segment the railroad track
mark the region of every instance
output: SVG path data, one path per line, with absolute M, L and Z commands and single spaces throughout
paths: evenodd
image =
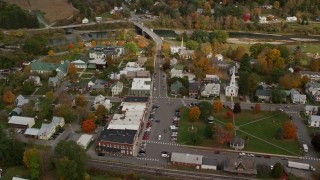
M 172 178 L 177 179 L 200 180 L 213 180 L 211 179 L 220 180 L 231 180 L 235 179 L 240 180 L 238 179 L 248 180 L 253 178 L 241 177 L 237 176 L 237 177 L 233 176 L 214 174 L 207 173 L 201 172 L 195 172 L 179 170 L 160 168 L 145 166 L 140 166 L 132 164 L 128 164 L 116 162 L 108 161 L 93 160 L 89 160 L 88 162 L 88 166 L 98 168 L 96 169 L 101 169 L 112 170 L 122 172 L 137 172 L 142 174 L 146 174 L 156 176 L 163 176 Z

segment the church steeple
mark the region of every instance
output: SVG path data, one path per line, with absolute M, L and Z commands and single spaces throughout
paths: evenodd
M 230 82 L 230 86 L 236 86 L 235 73 L 235 68 L 236 68 L 234 65 L 232 72 L 231 81 Z

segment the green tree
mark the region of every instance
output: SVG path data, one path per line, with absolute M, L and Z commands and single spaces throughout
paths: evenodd
M 186 42 L 186 47 L 187 49 L 196 50 L 199 48 L 199 43 L 197 41 L 193 40 L 190 40 Z
M 251 71 L 251 65 L 250 60 L 251 60 L 248 54 L 246 52 L 242 58 L 241 63 L 240 61 L 240 66 L 239 71 L 244 71 L 250 73 Z
M 65 104 L 61 104 L 63 105 L 60 105 L 55 109 L 54 114 L 56 116 L 63 117 L 66 122 L 72 122 L 78 118 L 77 116 L 78 116 L 77 112 L 69 105 Z
M 138 48 L 136 44 L 137 43 L 131 42 L 127 43 L 126 43 L 124 47 L 126 51 L 135 55 L 138 53 Z
M 208 42 L 209 38 L 208 40 L 208 33 L 204 31 L 200 30 L 196 30 L 192 33 L 191 38 L 192 40 L 196 41 L 200 44 L 203 43 Z
M 285 101 L 286 96 L 285 92 L 284 92 L 281 90 L 277 88 L 271 91 L 272 103 L 283 103 L 281 102 Z
M 210 124 L 207 124 L 204 131 L 205 131 L 205 134 L 206 138 L 212 138 L 213 133 L 212 128 L 214 127 Z
M 281 139 L 279 140 L 283 139 L 283 137 L 284 133 L 282 128 L 281 127 L 277 130 L 275 138 L 277 139 Z
M 21 92 L 23 95 L 31 95 L 35 90 L 36 89 L 33 82 L 31 81 L 26 81 L 25 83 L 24 81 Z
M 37 36 L 33 36 L 26 40 L 22 48 L 26 53 L 33 55 L 46 55 L 49 50 L 48 46 L 47 48 L 48 40 L 43 36 L 35 35 Z
M 273 178 L 280 178 L 283 173 L 284 169 L 284 168 L 280 162 L 277 162 L 274 166 L 271 172 Z
M 201 119 L 206 122 L 207 122 L 209 116 L 213 115 L 212 114 L 213 107 L 212 104 L 206 101 L 205 101 L 198 103 L 198 106 L 200 110 L 200 119 Z
M 87 158 L 88 158 L 83 148 L 80 147 L 76 142 L 72 141 L 67 141 L 61 140 L 57 145 L 55 149 L 55 155 L 57 159 L 62 159 L 63 157 L 63 162 L 56 161 L 55 164 L 57 168 L 58 174 L 66 179 L 83 179 L 83 176 L 85 172 Z M 63 167 L 63 163 L 64 164 L 68 165 L 69 168 Z M 65 175 L 69 175 L 67 176 L 65 178 Z
M 64 157 L 60 158 L 55 162 L 58 175 L 59 175 L 60 179 L 71 180 L 75 180 L 79 179 L 79 172 L 77 172 L 77 165 L 75 161 L 71 160 L 70 161 L 67 157 Z M 84 173 L 85 172 L 80 172 L 80 174 Z
M 30 157 L 29 162 L 30 163 L 29 166 L 30 164 L 29 170 L 31 178 L 32 179 L 38 179 L 40 175 L 40 168 L 39 159 L 38 155 L 34 155 Z

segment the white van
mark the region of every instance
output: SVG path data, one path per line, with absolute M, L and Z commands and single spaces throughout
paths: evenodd
M 305 151 L 307 154 L 308 150 L 308 146 L 305 144 L 303 144 L 304 153 Z

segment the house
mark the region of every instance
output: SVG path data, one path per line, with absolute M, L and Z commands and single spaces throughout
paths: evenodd
M 8 121 L 9 127 L 14 128 L 24 129 L 31 128 L 35 123 L 35 122 L 34 118 L 29 117 L 13 116 L 9 118 L 9 123 Z
M 170 160 L 173 165 L 184 166 L 193 168 L 198 169 L 200 169 L 202 164 L 203 157 L 202 155 L 190 154 L 180 153 L 174 152 L 171 154 L 171 158 Z
M 188 86 L 189 92 L 189 97 L 193 97 L 192 98 L 198 97 L 199 94 L 200 84 L 199 82 L 191 82 L 193 83 L 189 83 L 189 88 Z
M 111 89 L 112 94 L 112 98 L 114 96 L 120 95 L 122 93 L 123 89 L 123 83 L 119 81 L 117 81 Z
M 68 70 L 70 63 L 67 59 L 66 61 L 61 61 L 60 65 L 57 67 L 56 71 L 57 73 L 60 72 L 65 76 L 67 76 L 68 72 Z
M 291 16 L 293 17 L 286 17 L 286 21 L 289 22 L 297 22 L 297 20 L 298 20 L 296 16 Z
M 72 61 L 71 64 L 74 64 L 77 69 L 86 69 L 87 67 L 87 62 L 83 61 L 85 60 L 77 59 L 79 60 Z
M 116 155 L 123 156 L 121 155 L 132 156 L 133 154 L 133 148 L 137 141 L 137 134 L 138 136 L 137 130 L 130 130 L 124 129 L 126 130 L 110 129 L 104 129 L 101 133 L 97 139 L 95 151 L 99 153 L 101 153 L 111 155 Z
M 95 110 L 97 109 L 99 105 L 103 105 L 106 109 L 110 110 L 110 109 L 112 106 L 111 101 L 107 99 L 103 95 L 99 94 L 99 95 L 95 97 L 93 104 L 94 105 L 92 105 Z
M 199 14 L 201 14 L 205 11 L 201 8 L 197 8 L 197 13 Z
M 215 97 L 219 97 L 220 95 L 220 84 L 211 83 L 207 83 L 209 84 L 206 84 L 203 90 L 202 92 L 201 90 L 201 96 L 204 97 L 208 97 L 212 96 Z
M 150 71 L 149 71 L 143 70 L 145 71 L 137 71 L 136 73 L 136 77 L 139 78 L 150 78 Z
M 88 24 L 89 22 L 90 21 L 86 18 L 85 18 L 83 19 L 82 20 L 82 24 Z
M 312 101 L 319 102 L 320 102 L 320 83 L 314 82 L 311 82 L 307 83 L 305 87 L 305 92 L 314 100 Z
M 187 78 L 189 83 L 195 82 L 195 80 L 196 76 L 192 73 L 189 73 L 187 72 L 182 75 Z
M 55 87 L 60 86 L 61 82 L 62 83 L 64 76 L 64 74 L 60 71 L 58 72 L 57 72 L 56 76 L 52 77 L 49 77 L 48 81 L 48 85 L 51 87 Z
M 173 66 L 177 64 L 178 62 L 179 61 L 175 58 L 172 58 L 170 61 L 170 66 Z
M 225 60 L 224 62 L 223 57 L 221 60 L 221 57 L 217 56 L 219 57 L 216 57 L 211 60 L 211 64 L 219 69 L 226 69 L 230 66 L 229 65 Z
M 33 138 L 38 139 L 39 128 L 38 130 L 38 128 L 27 128 L 24 134 L 27 138 Z
M 17 107 L 13 109 L 8 115 L 9 117 L 14 116 L 20 116 L 22 112 L 22 108 Z
M 232 75 L 233 73 L 238 74 L 239 68 L 240 68 L 240 64 L 236 62 L 231 65 L 230 66 L 229 71 L 229 75 Z
M 312 115 L 309 117 L 308 124 L 310 127 L 320 127 L 320 116 L 314 115 Z
M 120 5 L 120 7 L 115 6 L 110 12 L 110 14 L 118 13 L 122 11 L 123 9 Z
M 256 88 L 255 96 L 258 97 L 258 101 L 263 102 L 270 102 L 271 98 L 271 89 L 262 88 L 258 88 L 257 90 Z
M 184 74 L 183 75 L 183 70 L 178 70 L 174 68 L 173 67 L 170 71 L 170 77 L 173 78 L 174 77 L 183 78 Z
M 308 71 L 301 71 L 299 72 L 301 77 L 306 76 L 307 76 L 310 81 L 319 81 L 320 79 L 320 72 Z
M 170 51 L 171 55 L 178 53 L 182 50 L 186 50 L 186 47 L 184 47 L 183 40 L 182 38 L 181 45 L 179 46 L 170 46 Z
M 255 176 L 257 173 L 255 159 L 253 158 L 234 157 L 233 157 L 227 157 L 227 159 L 224 164 L 223 169 L 226 172 L 235 173 L 241 175 L 239 174 L 247 175 L 251 175 Z
M 202 80 L 206 83 L 211 83 L 220 84 L 220 80 L 218 76 L 216 75 L 210 75 L 206 74 L 205 78 Z
M 95 84 L 91 86 L 90 91 L 90 92 L 103 93 L 105 88 L 105 86 L 101 84 Z
M 305 108 L 305 114 L 306 116 L 315 115 L 318 113 L 318 106 L 308 105 L 306 105 Z
M 102 70 L 103 69 L 107 67 L 107 63 L 106 59 L 107 57 L 111 57 L 113 59 L 118 56 L 120 51 L 119 48 L 113 47 L 96 46 L 96 47 L 90 49 L 89 52 L 88 68 L 94 68 Z
M 33 73 L 46 74 L 53 73 L 60 65 L 61 64 L 55 63 L 49 63 L 37 61 L 31 63 L 30 72 Z
M 42 84 L 39 76 L 29 76 L 29 80 L 32 80 L 35 86 L 42 86 Z
M 16 98 L 14 102 L 14 106 L 16 107 L 20 107 L 20 108 L 25 104 L 29 103 L 29 100 L 24 97 L 25 96 L 20 95 L 17 97 Z
M 235 76 L 235 65 L 233 71 L 231 78 L 230 83 L 227 87 L 226 85 L 225 91 L 225 95 L 227 96 L 231 96 L 234 97 L 238 96 L 238 90 L 239 88 L 236 81 Z
M 77 144 L 83 148 L 83 149 L 87 149 L 88 145 L 94 140 L 92 135 L 86 134 L 82 134 L 78 140 L 77 139 Z
M 179 53 L 180 57 L 184 59 L 192 59 L 192 58 L 194 55 L 194 50 L 181 49 Z
M 134 78 L 132 84 L 130 91 L 130 94 L 136 96 L 148 96 L 150 95 L 151 85 L 151 78 Z
M 49 139 L 56 131 L 58 126 L 63 127 L 65 124 L 65 122 L 63 117 L 58 117 L 54 116 L 52 119 L 51 123 L 48 124 L 44 123 L 42 124 L 38 134 L 38 138 L 44 140 L 49 140 Z
M 179 94 L 180 92 L 180 90 L 183 86 L 183 84 L 179 81 L 178 80 L 174 82 L 170 85 L 171 93 L 172 94 Z
M 223 61 L 223 55 L 221 54 L 216 54 L 215 57 L 218 61 Z
M 290 92 L 291 99 L 292 103 L 297 104 L 304 104 L 306 103 L 306 99 L 307 99 L 306 95 L 300 94 L 300 92 L 294 89 L 291 89 Z
M 243 140 L 243 139 L 239 137 L 233 136 L 231 140 L 230 141 L 230 147 L 236 150 L 241 150 L 243 149 L 245 144 L 245 140 Z
M 268 23 L 267 18 L 268 17 L 263 16 L 259 16 L 259 23 L 262 24 Z
M 98 23 L 101 23 L 102 21 L 102 17 L 95 17 L 95 21 Z

